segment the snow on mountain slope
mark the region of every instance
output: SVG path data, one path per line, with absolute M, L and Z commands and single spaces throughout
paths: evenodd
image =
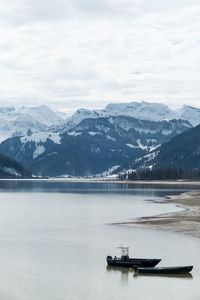
M 184 119 L 189 120 L 190 123 L 194 126 L 198 125 L 199 123 L 200 125 L 200 110 L 199 108 L 195 108 L 190 106 L 184 105 L 179 111 L 179 115 L 181 119 Z
M 47 141 L 47 139 L 52 141 L 55 144 L 60 144 L 61 142 L 61 136 L 57 133 L 41 132 L 37 132 L 39 133 L 33 133 L 32 135 L 28 136 L 24 136 L 20 137 L 21 143 L 25 145 L 26 143 L 30 143 L 35 144 L 35 148 L 33 153 L 33 157 L 34 159 L 45 152 L 46 149 L 44 145 Z
M 50 125 L 59 124 L 63 123 L 63 118 L 58 114 L 53 111 L 45 105 L 34 107 L 25 107 L 25 106 L 17 108 L 13 107 L 0 107 L 0 141 L 2 141 L 9 137 L 26 135 L 28 130 L 34 132 L 47 131 Z
M 177 119 L 175 120 L 181 119 L 189 121 L 194 126 L 200 123 L 200 109 L 188 106 L 184 106 L 178 110 L 174 110 L 163 104 L 159 103 L 152 103 L 143 101 L 141 102 L 119 103 L 109 103 L 104 109 L 100 110 L 78 109 L 72 116 L 67 118 L 65 113 L 55 112 L 46 106 L 44 105 L 33 107 L 25 107 L 25 106 L 17 108 L 11 106 L 5 107 L 0 107 L 0 141 L 13 136 L 19 136 L 26 135 L 28 131 L 30 132 L 42 132 L 46 131 L 53 132 L 63 132 L 71 129 L 75 127 L 83 120 L 91 118 L 92 119 L 96 119 L 104 117 L 113 117 L 120 116 L 133 117 L 140 120 L 155 121 L 159 121 Z M 121 125 L 124 129 L 129 130 L 130 124 L 126 121 L 124 119 Z M 150 129 L 146 127 L 144 130 L 141 126 L 138 130 L 149 131 Z M 165 135 L 169 134 L 166 130 Z
M 182 132 L 188 130 L 191 126 L 188 121 L 181 120 L 159 121 L 161 122 L 142 120 L 136 119 L 132 117 L 120 116 L 113 116 L 111 117 L 89 118 L 84 119 L 78 125 L 72 129 L 62 133 L 40 132 L 29 134 L 25 136 L 11 138 L 4 141 L 0 144 L 0 153 L 6 154 L 20 162 L 29 169 L 36 175 L 55 176 L 59 176 L 65 174 L 76 176 L 87 176 L 101 173 L 112 168 L 114 166 L 129 166 L 130 162 L 149 153 L 152 149 L 156 149 L 159 145 L 165 143 L 177 135 L 177 132 Z
M 21 107 L 18 111 L 18 113 L 25 115 L 29 115 L 34 119 L 43 124 L 47 126 L 51 126 L 52 124 L 59 123 L 62 121 L 62 118 L 59 116 L 53 111 L 48 107 L 44 105 L 39 105 L 41 106 L 33 107 L 24 107 L 26 106 Z
M 83 109 L 78 109 L 73 115 L 66 120 L 67 128 L 72 128 L 76 126 L 78 124 L 83 120 L 89 118 L 97 118 L 102 116 L 104 115 L 100 113 L 100 114 L 96 111 L 86 109 L 82 108 Z
M 39 133 L 33 133 L 32 135 L 28 136 L 24 136 L 20 137 L 21 142 L 24 143 L 30 142 L 39 143 L 45 143 L 47 140 L 48 139 L 52 141 L 56 144 L 60 144 L 61 136 L 57 133 L 41 132 L 37 132 Z
M 180 109 L 175 110 L 168 107 L 168 106 L 161 103 L 152 103 L 143 101 L 141 102 L 119 103 L 111 103 L 107 105 L 104 109 L 100 110 L 96 110 L 80 109 L 75 112 L 72 116 L 65 120 L 65 124 L 60 127 L 57 127 L 55 131 L 63 131 L 68 130 L 74 127 L 78 124 L 83 120 L 88 118 L 92 118 L 116 116 L 127 116 L 136 118 L 142 120 L 155 121 L 159 121 L 177 119 L 175 120 L 181 119 L 189 121 L 194 127 L 200 123 L 200 109 L 187 106 L 184 106 Z
M 158 148 L 156 150 L 144 155 L 139 158 L 134 159 L 130 166 L 133 169 L 154 167 L 155 168 L 180 168 L 183 170 L 196 170 L 197 174 L 200 167 L 200 125 L 185 131 L 181 134 L 178 135 L 171 139 L 166 143 L 164 143 Z
M 189 121 L 193 126 L 200 124 L 200 109 L 193 107 L 185 105 L 179 109 L 172 109 L 165 105 L 161 103 L 153 103 L 142 101 L 143 102 L 120 103 L 113 103 L 107 105 L 104 110 L 100 111 L 99 110 L 99 114 L 112 115 L 124 115 L 133 117 L 139 119 L 143 120 L 156 121 L 168 120 L 177 119 L 181 119 Z
M 112 115 L 125 115 L 137 118 L 142 119 L 153 121 L 157 121 L 169 119 L 176 119 L 174 111 L 171 109 L 166 105 L 159 103 L 153 103 L 142 101 L 142 102 L 120 103 L 119 104 L 115 103 L 108 104 L 103 111 L 107 114 Z

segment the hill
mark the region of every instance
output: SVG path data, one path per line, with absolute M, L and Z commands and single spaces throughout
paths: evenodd
M 31 172 L 30 172 L 24 168 L 21 164 L 5 155 L 0 154 L 0 178 L 28 178 L 32 177 Z
M 181 168 L 185 170 L 191 170 L 195 169 L 200 168 L 200 125 L 197 126 L 186 131 L 178 135 L 154 151 L 140 158 L 135 160 L 132 165 L 132 168 L 138 168 L 151 167 L 158 168 L 162 167 L 164 168 L 168 168 L 172 167 Z

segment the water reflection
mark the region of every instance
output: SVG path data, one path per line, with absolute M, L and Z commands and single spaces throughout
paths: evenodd
M 134 278 L 139 276 L 140 277 L 153 277 L 168 278 L 174 278 L 178 279 L 176 278 L 185 279 L 193 279 L 193 275 L 191 273 L 179 274 L 146 274 L 142 273 L 144 274 L 139 274 L 135 272 L 133 276 Z
M 199 254 L 200 246 L 199 240 L 179 234 L 158 231 L 134 229 L 130 226 L 111 226 L 107 224 L 148 215 L 154 215 L 174 211 L 174 206 L 144 202 L 146 198 L 152 198 L 169 194 L 179 193 L 181 187 L 166 188 L 166 186 L 162 189 L 157 186 L 150 186 L 143 190 L 140 185 L 130 185 L 99 183 L 77 183 L 35 180 L 25 181 L 0 181 L 0 225 L 0 236 L 1 240 L 0 255 L 0 299 L 31 300 L 86 300 L 90 299 L 101 300 L 120 299 L 133 300 L 141 300 L 198 299 L 200 292 L 200 258 Z M 134 276 L 134 270 L 105 267 L 105 257 L 119 244 L 129 245 L 134 251 L 135 257 L 162 257 L 165 265 L 188 265 L 192 263 L 195 267 L 193 272 L 194 280 L 188 280 L 193 277 Z
M 117 267 L 107 266 L 106 268 L 107 272 L 114 273 L 120 272 L 121 274 L 121 280 L 124 281 L 128 281 L 129 276 L 131 273 L 131 275 L 135 273 L 136 272 L 132 269 L 131 268 L 129 269 L 121 267 Z
M 121 281 L 128 281 L 131 274 L 134 279 L 145 277 L 153 278 L 154 277 L 174 279 L 178 279 L 191 280 L 193 279 L 193 275 L 191 273 L 179 274 L 140 274 L 134 271 L 134 269 L 128 268 L 130 269 L 120 267 L 116 267 L 108 266 L 106 268 L 107 272 L 112 273 L 121 273 L 121 278 L 120 276 Z
M 0 192 L 44 192 L 75 193 L 118 193 L 139 195 L 164 196 L 171 195 L 173 189 L 173 194 L 179 194 L 179 193 L 193 189 L 199 189 L 199 186 L 175 185 L 156 184 L 130 183 L 122 184 L 124 183 L 100 182 L 72 182 L 65 180 L 50 180 L 45 179 L 39 180 L 36 179 L 32 180 L 21 180 L 0 180 Z

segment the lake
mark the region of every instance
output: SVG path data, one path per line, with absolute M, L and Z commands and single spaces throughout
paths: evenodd
M 127 221 L 138 217 L 176 211 L 181 208 L 165 203 L 156 203 L 152 201 L 168 195 L 177 194 L 187 190 L 187 187 L 146 186 L 142 185 L 109 183 L 80 183 L 51 180 L 42 181 L 36 180 L 19 181 L 13 180 L 1 180 L 0 186 L 0 299 L 7 300 L 93 300 L 128 299 L 147 300 L 164 299 L 198 300 L 200 293 L 200 240 L 185 235 L 157 230 L 139 229 L 132 226 L 120 225 L 113 225 L 112 223 Z M 105 260 L 107 255 L 121 255 L 116 247 L 121 245 L 130 246 L 130 256 L 153 258 L 162 258 L 161 266 L 193 264 L 194 268 L 191 277 L 175 277 L 133 276 L 133 271 L 125 270 L 108 269 Z

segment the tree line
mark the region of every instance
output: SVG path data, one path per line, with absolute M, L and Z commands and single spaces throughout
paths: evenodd
M 14 175 L 15 171 L 20 174 L 22 175 L 19 177 L 26 178 L 31 178 L 32 176 L 31 172 L 29 171 L 25 168 L 19 163 L 15 160 L 5 155 L 1 154 L 0 155 L 0 178 L 18 178 L 19 176 L 15 174 Z M 10 173 L 9 174 L 9 169 L 12 172 Z
M 169 180 L 190 179 L 196 179 L 196 180 L 200 179 L 200 169 L 189 170 L 185 170 L 181 168 L 172 167 L 166 168 L 162 167 L 164 168 L 154 168 L 150 169 L 150 168 L 143 169 L 139 169 L 128 173 L 124 175 L 123 175 L 121 179 L 138 180 Z

